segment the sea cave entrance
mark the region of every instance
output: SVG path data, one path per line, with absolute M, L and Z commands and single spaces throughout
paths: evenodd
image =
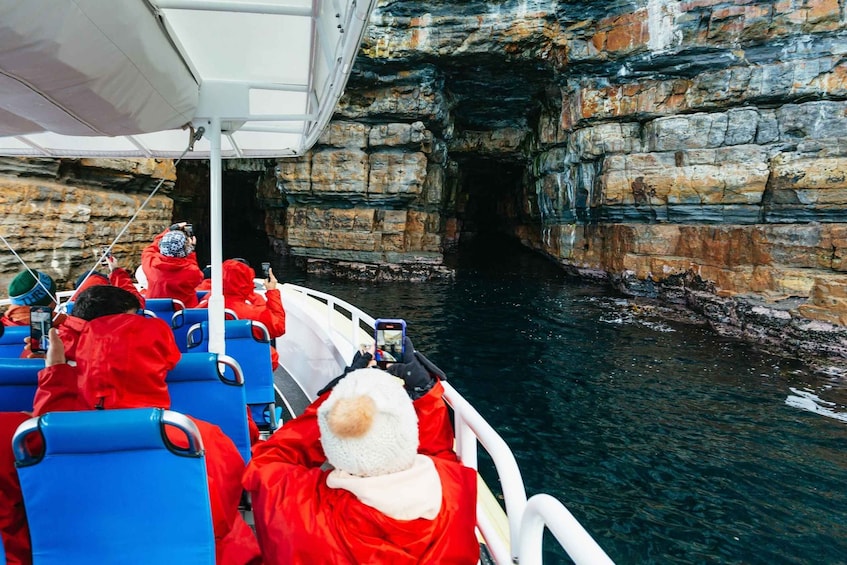
M 456 191 L 456 215 L 459 233 L 459 246 L 473 242 L 475 247 L 488 241 L 501 242 L 505 236 L 518 239 L 520 227 L 528 223 L 525 198 L 526 168 L 524 162 L 483 158 L 472 158 L 459 162 L 459 175 Z
M 271 249 L 265 229 L 265 211 L 260 207 L 257 196 L 257 186 L 264 176 L 264 171 L 223 170 L 222 175 L 223 233 L 222 251 L 224 259 L 239 257 L 246 259 L 255 268 L 263 261 L 268 261 L 271 255 Z M 199 265 L 204 266 L 210 263 L 210 214 L 208 198 L 209 188 L 209 167 L 206 161 L 188 161 L 178 165 L 176 186 L 170 195 L 174 201 L 173 221 L 188 221 L 193 223 L 198 240 L 197 253 Z

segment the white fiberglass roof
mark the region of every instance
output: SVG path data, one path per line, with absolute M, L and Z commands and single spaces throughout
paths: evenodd
M 204 127 L 212 117 L 220 120 L 223 135 L 221 147 L 223 157 L 276 157 L 302 154 L 313 144 L 331 117 L 345 84 L 375 0 L 28 0 L 0 3 L 0 155 L 63 157 L 67 156 L 178 157 L 188 146 L 192 128 Z M 186 158 L 208 158 L 210 143 L 201 138 Z

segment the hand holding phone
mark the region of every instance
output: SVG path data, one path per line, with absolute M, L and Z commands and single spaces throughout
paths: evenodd
M 49 332 L 50 343 L 45 360 L 45 366 L 48 367 L 67 363 L 64 345 L 58 334 L 58 330 L 55 328 L 51 328 Z
M 49 331 L 52 326 L 52 309 L 47 306 L 30 306 L 30 349 L 33 353 L 46 352 L 49 344 Z
M 389 363 L 401 362 L 404 357 L 404 346 L 406 330 L 406 322 L 401 319 L 377 319 L 374 324 L 375 332 L 375 359 L 378 365 L 383 369 Z
M 117 261 L 108 247 L 104 247 L 99 250 L 99 259 L 98 263 L 109 268 L 111 273 L 117 266 Z
M 261 267 L 263 275 L 263 279 L 267 280 L 269 279 L 270 267 L 270 263 L 268 262 L 261 262 Z

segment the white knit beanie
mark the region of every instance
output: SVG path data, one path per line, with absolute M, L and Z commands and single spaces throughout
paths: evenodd
M 318 409 L 318 421 L 321 434 L 321 442 L 328 461 L 335 468 L 357 476 L 370 477 L 407 470 L 413 466 L 419 443 L 417 415 L 401 380 L 379 369 L 367 368 L 351 372 L 336 385 L 327 399 Z

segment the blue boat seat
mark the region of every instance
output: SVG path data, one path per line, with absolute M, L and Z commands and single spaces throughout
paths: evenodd
M 208 309 L 204 308 L 188 308 L 173 313 L 171 320 L 171 325 L 177 345 L 180 351 L 184 353 L 188 351 L 187 335 L 191 327 L 196 324 L 208 321 Z M 237 316 L 234 311 L 225 308 L 225 319 L 236 320 Z
M 195 424 L 183 414 L 157 408 L 140 408 L 127 410 L 96 410 L 76 412 L 54 412 L 30 419 L 19 426 L 12 443 L 32 541 L 33 562 L 42 565 L 68 565 L 98 563 L 175 563 L 215 565 L 215 544 L 202 438 Z M 44 453 L 30 453 L 26 439 L 37 433 L 43 438 Z M 167 438 L 175 436 L 187 447 L 179 447 Z
M 171 400 L 171 409 L 211 423 L 218 426 L 227 436 L 231 438 L 246 462 L 250 459 L 251 449 L 246 411 L 246 399 L 242 372 L 237 362 L 229 356 L 212 353 L 192 352 L 183 355 L 175 368 L 168 373 L 166 380 Z M 224 366 L 227 370 L 225 377 Z
M 18 358 L 0 358 L 0 412 L 32 411 L 33 403 L 38 381 L 38 372 L 45 367 L 45 360 L 41 358 L 24 359 Z
M 2 336 L 0 336 L 0 358 L 19 358 L 25 347 L 24 338 L 29 337 L 30 333 L 29 326 L 6 326 Z
M 42 565 L 71 565 L 97 563 L 177 563 L 189 565 L 215 565 L 215 547 L 203 443 L 196 425 L 184 415 L 168 410 L 144 409 L 56 412 L 29 419 L 19 426 L 12 443 L 32 540 L 33 562 Z M 43 438 L 44 453 L 30 453 L 27 438 L 36 433 Z
M 184 304 L 181 300 L 170 298 L 150 298 L 145 300 L 145 304 L 144 309 L 153 312 L 155 316 L 169 323 L 171 322 L 174 313 L 185 308 Z
M 243 371 L 247 403 L 250 407 L 253 420 L 260 429 L 273 431 L 279 426 L 279 419 L 275 405 L 276 401 L 272 369 L 269 333 L 265 325 L 255 320 L 227 320 L 225 324 L 225 340 L 226 354 L 237 361 Z M 192 327 L 187 337 L 190 351 L 208 351 L 208 322 L 203 322 Z

